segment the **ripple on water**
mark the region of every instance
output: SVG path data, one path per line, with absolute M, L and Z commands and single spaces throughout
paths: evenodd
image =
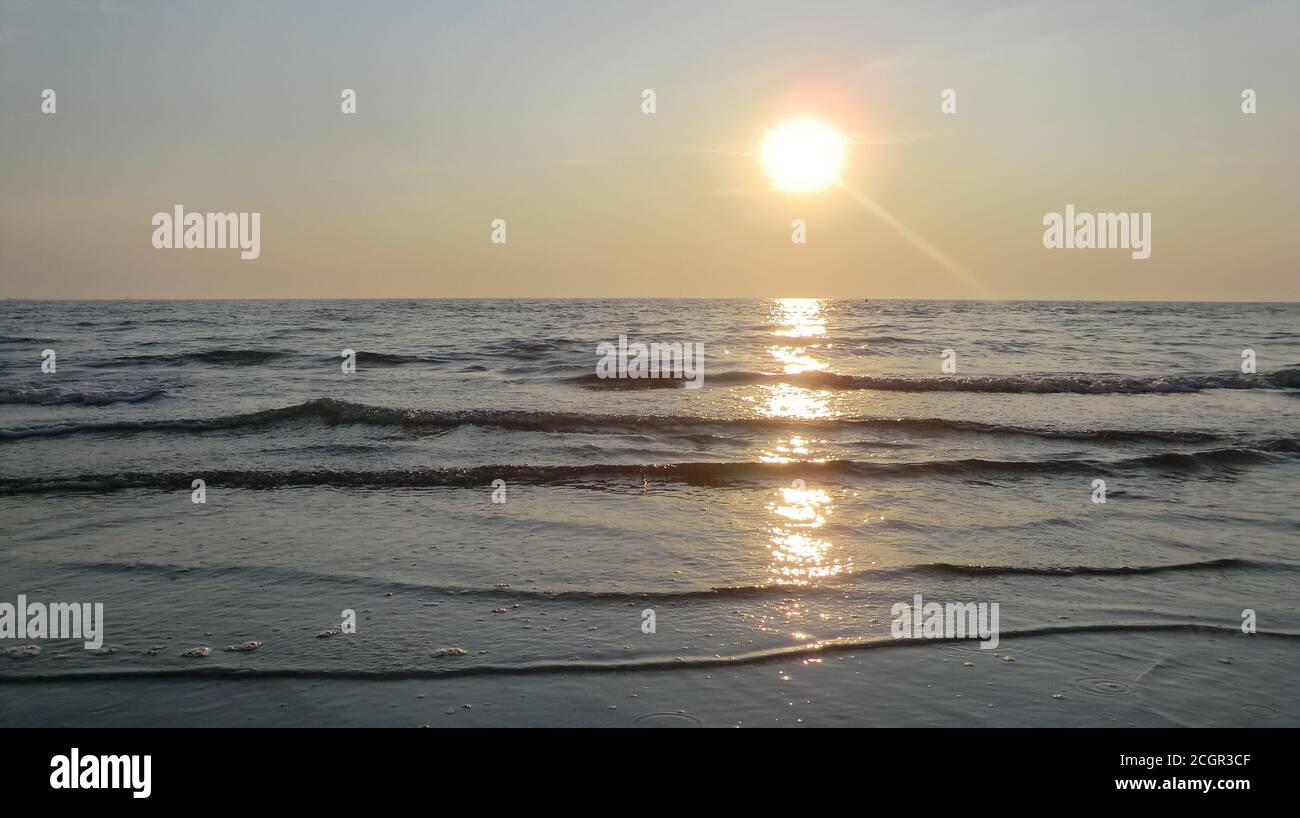
M 634 721 L 635 727 L 656 728 L 692 728 L 705 726 L 701 720 L 683 711 L 673 712 L 653 712 L 640 715 Z
M 1006 656 L 1011 655 L 1020 656 L 1031 652 L 1033 649 L 1023 644 L 1017 644 L 1013 655 L 1009 647 L 989 648 L 980 647 L 982 640 L 974 639 L 945 642 L 940 648 L 942 652 L 967 658 L 969 654 L 986 655 L 992 658 L 996 658 L 1000 661 Z
M 1075 686 L 1085 692 L 1108 696 L 1119 695 L 1128 695 L 1132 693 L 1132 689 L 1130 685 L 1124 682 L 1109 679 L 1092 677 L 1085 677 L 1075 681 Z

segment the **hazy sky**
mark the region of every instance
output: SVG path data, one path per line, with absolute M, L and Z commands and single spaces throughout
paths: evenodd
M 0 2 L 0 297 L 163 297 L 758 296 L 1300 300 L 1300 48 L 1300 2 L 654 2 L 145 2 Z M 799 196 L 771 190 L 754 154 L 766 129 L 791 116 L 814 116 L 853 136 L 843 187 Z M 190 210 L 261 212 L 261 257 L 242 261 L 237 250 L 154 250 L 151 217 L 178 204 Z M 1151 212 L 1152 257 L 1135 261 L 1127 250 L 1047 250 L 1042 217 L 1069 204 L 1088 211 Z M 339 111 L 343 88 L 357 90 L 357 114 Z M 492 244 L 490 222 L 506 219 L 508 243 Z M 1240 111 L 1244 88 L 1256 90 L 1258 113 Z M 956 90 L 957 113 L 942 114 L 940 93 Z M 656 90 L 657 113 L 642 114 L 641 92 Z M 807 223 L 807 244 L 791 242 L 791 221 Z M 57 113 L 40 112 L 45 88 L 57 93 Z M 952 260 L 961 273 L 919 249 L 920 240 Z

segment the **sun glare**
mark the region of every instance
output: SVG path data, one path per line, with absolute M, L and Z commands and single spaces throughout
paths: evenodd
M 845 135 L 822 122 L 810 119 L 785 121 L 766 132 L 760 147 L 759 156 L 763 169 L 778 190 L 795 193 L 815 192 L 839 181 L 845 163 L 847 142 Z

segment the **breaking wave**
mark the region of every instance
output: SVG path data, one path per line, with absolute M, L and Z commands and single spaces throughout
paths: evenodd
M 728 371 L 705 375 L 705 385 L 725 385 L 785 384 L 815 389 L 1034 394 L 1157 394 L 1190 393 L 1211 389 L 1300 389 L 1300 369 L 1283 369 L 1271 373 L 1144 376 L 1103 373 L 1031 373 L 1018 375 L 922 377 L 849 375 L 829 372 L 773 373 L 742 371 Z M 571 382 L 589 388 L 629 389 L 674 388 L 682 385 L 684 380 L 647 378 L 633 379 L 601 378 L 593 373 L 570 378 Z
M 877 429 L 902 432 L 986 434 L 1024 436 L 1071 441 L 1156 441 L 1196 443 L 1222 439 L 1218 433 L 1190 430 L 1068 429 L 1040 428 L 938 418 L 847 418 L 804 420 L 760 417 L 744 418 L 716 418 L 686 415 L 620 415 L 508 410 L 476 410 L 442 411 L 394 408 L 359 404 L 326 397 L 278 408 L 202 419 L 130 420 L 73 423 L 0 430 L 0 441 L 40 437 L 58 437 L 83 434 L 168 432 L 177 433 L 201 433 L 241 428 L 258 428 L 299 421 L 448 430 L 464 426 L 474 426 L 524 432 L 561 433 L 655 433 L 696 432 L 702 429 L 723 429 L 745 431 L 798 428 Z
M 379 488 L 482 487 L 497 479 L 528 485 L 624 487 L 646 487 L 650 482 L 716 486 L 810 477 L 826 481 L 935 475 L 963 477 L 1089 473 L 1142 470 L 1170 470 L 1182 472 L 1198 469 L 1226 468 L 1271 462 L 1300 453 L 1300 443 L 1288 437 L 1263 442 L 1252 448 L 1224 448 L 1191 452 L 1170 452 L 1110 461 L 1090 459 L 998 460 L 974 458 L 896 463 L 882 463 L 847 460 L 783 462 L 691 462 L 664 464 L 488 465 L 465 467 L 386 470 L 324 469 L 280 470 L 218 470 L 199 473 L 153 472 L 126 472 L 26 478 L 0 478 L 0 494 L 72 492 L 107 492 L 127 489 L 188 490 L 195 475 L 203 477 L 210 485 L 250 489 L 270 489 L 310 486 L 375 489 Z
M 166 391 L 161 389 L 148 389 L 136 391 L 88 391 L 54 388 L 12 388 L 0 387 L 0 404 L 52 405 L 106 406 L 121 403 L 139 403 L 167 396 Z

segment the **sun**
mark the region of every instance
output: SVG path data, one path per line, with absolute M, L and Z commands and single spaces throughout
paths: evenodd
M 845 162 L 848 139 L 845 135 L 826 124 L 814 119 L 798 119 L 783 122 L 767 131 L 760 146 L 759 155 L 763 169 L 778 190 L 795 193 L 807 193 L 821 190 L 839 181 Z

